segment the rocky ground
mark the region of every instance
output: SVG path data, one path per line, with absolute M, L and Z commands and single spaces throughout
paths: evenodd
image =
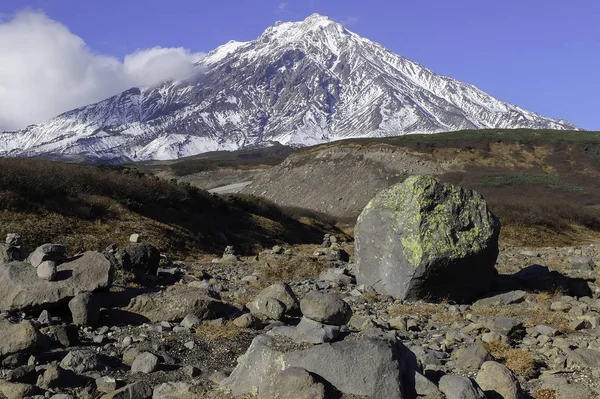
M 499 271 L 491 296 L 469 304 L 413 302 L 396 300 L 355 283 L 352 243 L 340 243 L 328 236 L 322 246 L 276 247 L 253 258 L 238 258 L 231 248 L 212 263 L 170 263 L 148 244 L 133 242 L 130 247 L 68 258 L 64 247 L 49 246 L 36 250 L 25 263 L 19 237 L 9 236 L 3 251 L 7 260 L 2 271 L 0 329 L 0 393 L 8 398 L 226 398 L 251 395 L 259 389 L 262 397 L 384 397 L 473 398 L 486 397 L 595 398 L 600 394 L 600 294 L 596 266 L 600 261 L 600 245 L 563 248 L 509 248 L 501 250 L 496 267 Z M 317 370 L 325 382 L 305 370 Z M 116 278 L 107 275 L 108 269 L 116 269 Z M 57 291 L 46 287 L 62 283 Z M 77 271 L 85 264 L 85 273 Z

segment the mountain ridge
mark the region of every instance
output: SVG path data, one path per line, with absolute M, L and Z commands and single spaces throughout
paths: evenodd
M 270 141 L 297 146 L 311 145 L 352 137 L 381 137 L 417 133 L 433 133 L 466 129 L 499 128 L 578 129 L 567 121 L 550 119 L 494 98 L 470 84 L 436 74 L 426 67 L 393 53 L 382 46 L 358 35 L 326 17 L 314 14 L 299 22 L 283 22 L 269 28 L 256 40 L 245 42 L 230 41 L 210 52 L 195 64 L 198 72 L 188 80 L 167 82 L 155 87 L 132 88 L 103 101 L 66 112 L 42 124 L 30 126 L 18 132 L 0 133 L 0 156 L 40 156 L 56 154 L 106 162 L 178 158 L 216 150 L 233 150 Z

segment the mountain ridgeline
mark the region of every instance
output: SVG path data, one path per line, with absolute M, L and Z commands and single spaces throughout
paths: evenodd
M 408 134 L 490 128 L 578 129 L 566 121 L 550 119 L 498 100 L 471 85 L 438 74 L 350 31 L 326 17 L 315 14 L 300 22 L 277 23 L 251 42 L 230 42 L 214 50 L 196 64 L 199 73 L 187 80 L 167 82 L 156 87 L 133 88 L 101 102 L 67 112 L 39 125 L 30 126 L 21 131 L 0 133 L 0 155 L 57 158 L 70 160 L 108 162 L 175 159 L 210 151 L 229 150 L 266 145 L 273 141 L 296 146 L 307 146 L 346 138 L 395 136 Z

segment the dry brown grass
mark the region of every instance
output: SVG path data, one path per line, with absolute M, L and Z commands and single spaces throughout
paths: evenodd
M 270 257 L 259 264 L 262 275 L 261 284 L 267 284 L 276 281 L 287 281 L 297 279 L 316 277 L 330 266 L 329 262 L 311 255 L 318 246 L 312 245 L 301 245 L 294 248 L 294 254 L 290 258 L 280 257 Z
M 557 394 L 556 390 L 549 388 L 543 388 L 541 389 L 537 389 L 534 394 L 534 398 L 537 399 L 557 399 Z
M 508 368 L 516 374 L 528 378 L 535 376 L 537 371 L 537 365 L 531 354 L 528 350 L 511 348 L 508 344 L 501 341 L 494 341 L 489 343 L 485 343 L 484 346 L 496 360 L 505 364 L 507 368 Z
M 438 304 L 418 303 L 420 304 L 404 305 L 392 305 L 389 310 L 390 317 L 394 317 L 406 315 L 414 315 L 427 318 L 435 318 L 435 321 L 439 323 L 448 325 L 463 319 L 458 315 L 447 312 L 444 304 Z
M 204 322 L 196 328 L 196 334 L 204 340 L 208 342 L 216 342 L 218 341 L 235 339 L 243 333 L 244 329 L 238 327 L 231 322 L 227 322 L 222 325 L 209 322 Z
M 485 316 L 495 316 L 512 318 L 521 321 L 525 327 L 534 327 L 541 324 L 550 326 L 564 332 L 569 332 L 569 321 L 565 314 L 561 312 L 556 312 L 551 310 L 543 304 L 533 305 L 506 305 L 501 307 L 485 306 L 478 306 L 473 308 L 472 313 L 476 315 Z

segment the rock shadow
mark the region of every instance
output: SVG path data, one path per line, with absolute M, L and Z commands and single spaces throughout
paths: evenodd
M 583 278 L 576 278 L 567 276 L 555 270 L 551 270 L 546 266 L 537 264 L 533 264 L 511 275 L 498 274 L 494 279 L 492 285 L 492 291 L 487 297 L 510 291 L 521 290 L 529 292 L 555 292 L 560 291 L 568 295 L 579 297 L 592 296 L 592 291 L 589 286 L 587 280 Z

